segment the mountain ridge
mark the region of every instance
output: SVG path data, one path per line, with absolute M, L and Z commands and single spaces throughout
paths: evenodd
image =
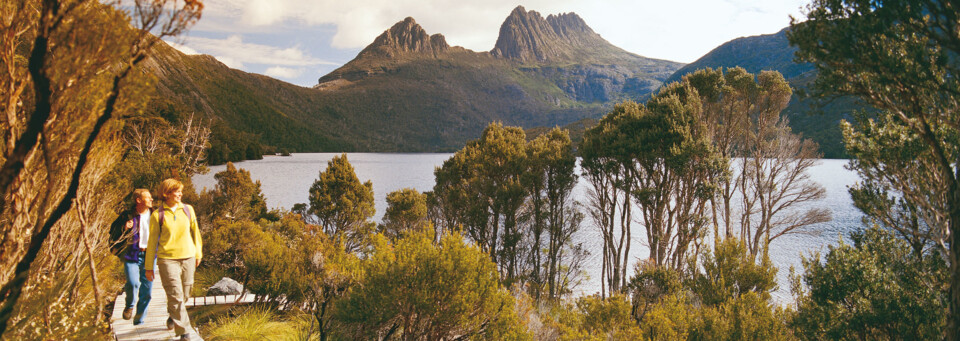
M 477 52 L 457 46 L 450 46 L 442 34 L 429 34 L 411 16 L 399 21 L 382 32 L 352 60 L 321 78 L 314 87 L 301 87 L 264 76 L 231 69 L 209 56 L 187 56 L 166 45 L 155 50 L 155 59 L 147 69 L 158 77 L 158 105 L 178 111 L 200 113 L 221 130 L 211 149 L 219 160 L 235 161 L 243 149 L 256 151 L 254 141 L 267 146 L 267 150 L 285 150 L 293 152 L 437 152 L 458 150 L 468 140 L 476 138 L 486 125 L 494 121 L 525 127 L 563 125 L 587 118 L 599 118 L 622 100 L 643 100 L 659 87 L 663 81 L 684 64 L 638 56 L 612 45 L 597 34 L 574 12 L 543 17 L 519 6 L 504 21 L 504 26 L 511 27 L 509 22 L 522 19 L 552 33 L 546 37 L 528 37 L 555 53 L 544 61 L 520 61 L 486 51 Z M 510 39 L 497 39 L 505 52 Z

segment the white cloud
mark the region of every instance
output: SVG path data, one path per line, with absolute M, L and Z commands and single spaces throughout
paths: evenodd
M 243 18 L 244 22 L 257 26 L 270 25 L 284 18 L 284 4 L 282 1 L 266 0 L 249 0 L 245 5 L 243 12 Z
M 243 42 L 241 35 L 232 35 L 225 39 L 217 39 L 197 37 L 190 37 L 189 43 L 195 51 L 213 55 L 223 63 L 235 68 L 242 68 L 243 63 L 291 66 L 336 65 L 338 64 L 313 57 L 305 53 L 297 46 L 286 48 L 280 48 L 272 46 Z M 239 67 L 233 65 L 240 65 Z
M 244 69 L 245 67 L 243 63 L 239 60 L 233 57 L 229 56 L 216 55 L 213 57 L 222 63 L 231 68 L 238 69 Z
M 275 66 L 269 68 L 265 70 L 264 74 L 271 77 L 281 79 L 290 79 L 299 77 L 303 72 L 303 70 L 299 69 L 288 68 L 279 66 Z
M 196 51 L 196 50 L 185 45 L 176 42 L 170 41 L 165 41 L 167 44 L 181 52 L 187 55 L 195 55 L 200 53 Z
M 331 39 L 331 47 L 343 49 L 361 49 L 390 26 L 408 16 L 414 17 L 430 34 L 443 33 L 451 45 L 459 45 L 478 51 L 486 51 L 493 48 L 503 21 L 517 3 L 512 0 L 260 0 L 210 0 L 206 3 L 205 18 L 213 17 L 219 29 L 232 32 L 248 31 L 252 28 L 272 32 L 277 26 L 300 28 L 288 34 L 317 34 L 309 28 L 320 25 L 332 25 L 337 28 Z M 596 31 L 613 44 L 632 52 L 647 56 L 686 62 L 692 61 L 722 43 L 741 36 L 773 33 L 789 24 L 788 14 L 800 15 L 799 8 L 810 0 L 679 0 L 669 1 L 647 0 L 531 0 L 522 4 L 528 10 L 536 10 L 544 16 L 557 13 L 576 12 Z

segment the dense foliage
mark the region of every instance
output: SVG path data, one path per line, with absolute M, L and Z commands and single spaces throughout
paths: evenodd
M 461 231 L 484 251 L 489 253 L 507 284 L 522 283 L 529 286 L 531 293 L 538 298 L 544 293 L 552 299 L 568 293 L 580 276 L 580 265 L 586 252 L 572 237 L 580 227 L 582 215 L 573 202 L 570 194 L 576 181 L 574 170 L 575 161 L 570 140 L 565 132 L 556 130 L 527 142 L 524 131 L 516 127 L 504 127 L 497 122 L 486 128 L 479 140 L 472 141 L 435 171 L 437 181 L 432 195 L 436 197 L 436 209 L 441 230 Z
M 338 304 L 334 318 L 342 325 L 345 339 L 389 339 L 395 334 L 404 340 L 436 340 L 466 337 L 473 339 L 504 340 L 523 340 L 531 338 L 519 325 L 512 298 L 499 282 L 499 274 L 494 263 L 476 246 L 465 243 L 463 237 L 457 234 L 444 235 L 436 245 L 431 232 L 419 231 L 410 234 L 393 244 L 382 238 L 374 242 L 373 256 L 363 265 L 364 273 L 363 280 Z
M 794 20 L 788 39 L 799 48 L 797 55 L 800 60 L 813 63 L 820 74 L 813 85 L 823 95 L 853 95 L 879 110 L 874 119 L 862 115 L 853 123 L 843 125 L 845 145 L 852 158 L 851 166 L 864 180 L 850 191 L 857 205 L 874 221 L 894 230 L 909 241 L 918 254 L 928 247 L 936 248 L 945 256 L 949 269 L 949 316 L 945 335 L 948 340 L 960 340 L 960 244 L 956 239 L 960 234 L 960 115 L 960 64 L 956 61 L 960 48 L 960 26 L 956 23 L 960 10 L 955 2 L 931 0 L 917 1 L 885 1 L 863 0 L 828 1 L 814 0 L 808 8 L 805 21 Z
M 889 231 L 875 227 L 851 234 L 852 245 L 842 243 L 835 247 L 831 246 L 822 259 L 817 255 L 810 259 L 804 259 L 803 287 L 798 287 L 797 307 L 798 311 L 792 323 L 799 336 L 805 339 L 889 339 L 934 340 L 942 339 L 947 320 L 947 282 L 949 275 L 944 258 L 936 252 L 917 253 L 907 241 L 897 238 Z

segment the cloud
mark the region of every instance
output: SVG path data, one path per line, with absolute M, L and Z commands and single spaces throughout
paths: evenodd
M 167 44 L 181 52 L 187 55 L 194 55 L 201 54 L 198 52 L 194 49 L 182 44 L 176 42 L 170 41 L 165 41 Z
M 339 65 L 332 62 L 313 57 L 305 53 L 297 46 L 286 48 L 280 48 L 272 46 L 244 42 L 240 35 L 232 35 L 225 39 L 218 39 L 198 37 L 191 37 L 188 43 L 196 51 L 216 56 L 218 60 L 229 66 L 237 65 L 250 64 L 263 64 L 283 66 Z
M 224 64 L 228 67 L 236 69 L 244 69 L 245 65 L 239 60 L 233 57 L 218 55 L 213 56 L 219 61 Z
M 336 27 L 330 41 L 331 47 L 339 49 L 358 49 L 364 47 L 390 26 L 410 15 L 430 34 L 443 33 L 450 45 L 459 45 L 479 52 L 493 49 L 502 22 L 517 4 L 514 0 L 219 0 L 209 0 L 204 13 L 205 19 L 213 17 L 219 30 L 241 32 L 251 30 L 274 31 L 278 27 L 291 34 L 317 34 L 309 28 L 323 25 Z M 773 33 L 789 24 L 788 15 L 799 15 L 800 7 L 809 0 L 684 0 L 662 1 L 608 0 L 529 0 L 522 4 L 528 10 L 536 10 L 544 16 L 557 13 L 576 12 L 598 33 L 612 43 L 629 51 L 647 56 L 689 62 L 722 43 L 741 36 Z
M 282 1 L 264 0 L 250 0 L 245 5 L 243 12 L 243 21 L 255 26 L 260 26 L 269 25 L 281 20 L 284 16 L 284 4 Z
M 299 69 L 288 68 L 279 66 L 275 66 L 269 68 L 265 70 L 264 74 L 271 77 L 281 79 L 290 79 L 299 77 L 303 72 L 303 70 Z

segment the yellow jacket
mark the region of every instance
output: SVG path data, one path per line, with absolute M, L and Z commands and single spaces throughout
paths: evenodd
M 153 270 L 154 262 L 154 257 L 166 259 L 182 259 L 194 257 L 199 261 L 202 257 L 202 243 L 195 211 L 191 205 L 190 210 L 190 216 L 184 209 L 184 203 L 173 208 L 169 207 L 163 207 L 163 211 L 157 209 L 151 214 L 149 239 L 145 259 L 146 270 Z M 164 214 L 163 228 L 159 227 L 159 217 L 160 213 Z

